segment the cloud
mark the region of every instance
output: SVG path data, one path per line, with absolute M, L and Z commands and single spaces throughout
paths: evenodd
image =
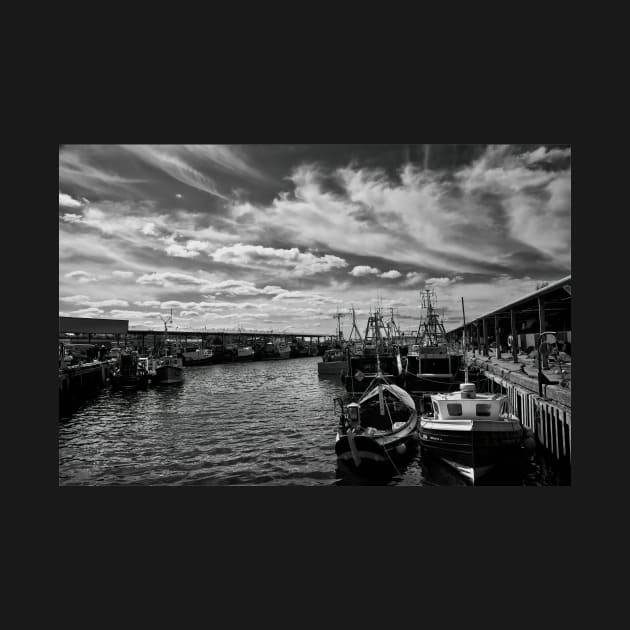
M 91 318 L 100 317 L 105 311 L 102 309 L 94 307 L 90 307 L 92 308 L 81 309 L 69 312 L 60 312 L 60 316 L 80 317 Z
M 110 171 L 97 167 L 90 163 L 90 158 L 98 154 L 103 150 L 99 147 L 92 145 L 84 145 L 73 150 L 65 149 L 59 152 L 59 183 L 67 186 L 78 187 L 91 193 L 98 193 L 110 195 L 114 192 L 128 194 L 135 191 L 135 186 L 140 183 L 145 183 L 143 179 L 126 178 Z M 112 150 L 112 146 L 108 146 L 107 150 Z
M 144 301 L 138 301 L 133 303 L 137 306 L 148 307 L 160 307 L 161 303 L 160 301 L 156 300 L 146 300 Z
M 319 166 L 303 165 L 295 169 L 290 178 L 294 186 L 293 194 L 280 192 L 270 204 L 232 203 L 230 212 L 243 237 L 241 242 L 261 240 L 270 232 L 302 249 L 325 245 L 334 252 L 382 258 L 395 264 L 407 263 L 433 270 L 440 275 L 448 273 L 494 273 L 513 270 L 515 252 L 533 252 L 546 266 L 566 267 L 570 264 L 569 245 L 570 201 L 566 194 L 561 194 L 562 186 L 570 187 L 570 170 L 545 170 L 530 168 L 532 159 L 542 156 L 542 150 L 533 158 L 527 153 L 517 154 L 512 147 L 490 145 L 477 160 L 448 174 L 417 168 L 410 164 L 400 170 L 398 179 L 389 177 L 382 171 L 351 166 L 327 173 Z M 328 186 L 329 177 L 336 177 L 337 185 L 333 193 Z M 557 157 L 553 150 L 544 155 Z
M 211 255 L 214 261 L 236 265 L 260 267 L 260 266 L 283 267 L 298 276 L 308 276 L 347 266 L 347 262 L 342 258 L 328 254 L 321 256 L 317 256 L 309 252 L 303 253 L 296 247 L 288 249 L 268 247 L 260 245 L 249 245 L 238 243 L 233 245 L 219 248 Z
M 195 168 L 178 155 L 177 147 L 164 146 L 160 147 L 144 145 L 133 145 L 123 147 L 152 166 L 161 170 L 177 180 L 192 187 L 225 200 L 229 199 L 219 191 L 215 180 Z
M 263 181 L 270 179 L 262 172 L 254 167 L 246 161 L 240 148 L 235 146 L 215 145 L 184 145 L 183 149 L 203 162 L 211 163 L 227 171 L 240 175 Z
M 133 320 L 131 319 L 150 318 L 160 318 L 162 315 L 162 313 L 156 312 L 150 312 L 127 310 L 121 310 L 115 309 L 110 311 L 110 314 L 115 318 L 122 319 L 126 319 Z
M 67 273 L 66 273 L 64 277 L 74 280 L 78 282 L 83 283 L 95 282 L 99 279 L 97 277 L 84 271 L 79 270 Z
M 202 289 L 209 294 L 204 296 L 212 299 L 213 295 L 243 296 L 266 295 L 274 295 L 285 292 L 284 288 L 274 285 L 266 285 L 261 289 L 257 288 L 255 284 L 249 281 L 226 280 L 212 283 L 205 283 Z
M 206 282 L 204 279 L 187 274 L 176 272 L 155 272 L 148 274 L 144 274 L 135 281 L 140 284 L 160 286 L 165 287 L 175 285 L 200 285 Z
M 123 278 L 130 278 L 134 276 L 134 272 L 130 271 L 115 270 L 111 272 L 113 276 Z
M 104 307 L 118 306 L 125 307 L 130 306 L 126 300 L 116 299 L 95 300 L 83 295 L 75 295 L 73 296 L 61 297 L 60 300 L 66 302 L 73 304 L 99 308 Z
M 386 278 L 395 279 L 401 277 L 402 275 L 399 271 L 395 270 L 391 270 L 389 271 L 381 274 L 378 276 L 382 278 Z
M 185 247 L 181 245 L 175 243 L 168 246 L 165 251 L 170 256 L 180 257 L 185 258 L 190 258 L 198 256 L 200 252 L 193 250 L 189 250 Z
M 79 208 L 83 206 L 82 202 L 76 200 L 69 195 L 64 193 L 59 192 L 59 205 L 64 207 Z
M 548 151 L 544 145 L 531 152 L 523 154 L 522 159 L 529 164 L 533 164 L 544 161 L 549 162 L 556 160 L 567 158 L 571 156 L 571 148 L 561 149 L 555 148 Z
M 381 272 L 378 268 L 367 266 L 356 266 L 348 273 L 356 277 L 360 277 L 369 275 L 374 274 L 378 274 Z
M 176 242 L 176 235 L 172 234 L 170 237 L 160 239 L 169 246 L 165 250 L 168 255 L 177 257 L 188 258 L 192 258 L 198 256 L 200 252 L 207 249 L 211 245 L 207 241 L 189 240 L 184 244 Z
M 464 278 L 461 276 L 455 276 L 452 278 L 444 277 L 430 278 L 426 280 L 426 284 L 435 287 L 444 287 L 457 282 Z

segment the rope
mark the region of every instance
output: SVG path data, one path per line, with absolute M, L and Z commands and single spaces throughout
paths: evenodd
M 385 453 L 390 461 L 390 462 L 400 477 L 401 473 L 399 469 L 398 469 L 393 461 L 390 456 L 385 446 L 383 446 L 383 451 L 384 449 Z

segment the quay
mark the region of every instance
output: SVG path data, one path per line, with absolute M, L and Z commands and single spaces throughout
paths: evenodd
M 108 381 L 113 368 L 116 363 L 115 358 L 103 361 L 93 361 L 76 365 L 66 366 L 59 369 L 58 381 L 59 393 L 59 402 L 62 407 L 73 402 L 89 396 L 98 392 Z

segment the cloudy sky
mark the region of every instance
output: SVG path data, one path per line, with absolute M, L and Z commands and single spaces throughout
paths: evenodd
M 537 282 L 557 280 L 571 272 L 571 149 L 564 145 L 60 145 L 59 158 L 59 315 L 129 319 L 130 327 L 163 329 L 162 320 L 173 309 L 173 329 L 248 329 L 329 334 L 337 329 L 333 314 L 354 307 L 362 333 L 371 307 L 392 307 L 404 331 L 417 329 L 421 289 L 434 286 L 447 330 L 461 324 L 461 296 L 471 318 L 535 289 Z M 346 337 L 350 330 L 351 317 L 343 319 Z

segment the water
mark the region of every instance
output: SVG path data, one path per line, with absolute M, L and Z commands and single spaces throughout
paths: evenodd
M 59 422 L 59 485 L 228 485 L 342 485 L 351 484 L 426 485 L 468 485 L 445 464 L 423 462 L 418 451 L 413 448 L 397 471 L 379 480 L 360 478 L 348 471 L 338 469 L 334 449 L 337 420 L 333 413 L 333 398 L 346 393 L 338 379 L 318 377 L 316 365 L 320 357 L 273 361 L 261 361 L 185 368 L 185 382 L 180 385 L 155 387 L 133 392 L 104 390 Z M 516 473 L 490 478 L 489 483 L 501 485 L 556 485 L 561 482 L 538 454 Z

